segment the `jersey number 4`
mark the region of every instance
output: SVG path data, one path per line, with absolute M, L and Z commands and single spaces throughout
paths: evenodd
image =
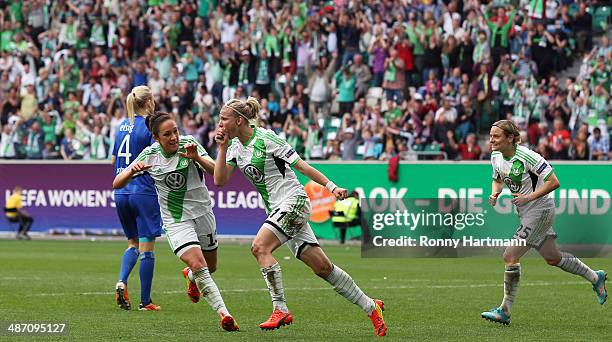
M 117 154 L 118 158 L 125 158 L 125 165 L 129 165 L 130 163 L 131 158 L 132 154 L 130 152 L 130 134 L 127 134 L 123 139 L 118 150 Z

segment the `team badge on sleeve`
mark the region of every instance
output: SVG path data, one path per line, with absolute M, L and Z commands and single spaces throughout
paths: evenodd
M 289 158 L 294 154 L 297 152 L 292 148 L 285 154 L 285 158 Z
M 537 169 L 536 173 L 539 175 L 540 175 L 550 166 L 545 162 Z

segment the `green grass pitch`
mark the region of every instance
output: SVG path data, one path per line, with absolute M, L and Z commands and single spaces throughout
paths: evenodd
M 186 286 L 180 274 L 183 265 L 171 252 L 165 242 L 158 242 L 152 298 L 163 310 L 158 312 L 121 311 L 114 303 L 114 289 L 121 255 L 126 245 L 122 242 L 56 241 L 5 241 L 0 241 L 0 320 L 20 321 L 29 320 L 62 320 L 70 323 L 69 340 L 164 340 L 169 341 L 200 340 L 218 341 L 225 340 L 297 340 L 308 341 L 331 340 L 371 340 L 375 337 L 370 321 L 362 311 L 336 294 L 328 284 L 315 276 L 300 262 L 289 256 L 288 250 L 282 246 L 275 254 L 282 267 L 288 304 L 295 317 L 295 323 L 276 331 L 262 331 L 257 327 L 271 312 L 270 298 L 254 258 L 250 255 L 249 244 L 224 244 L 220 245 L 218 271 L 213 274 L 228 307 L 242 328 L 240 332 L 228 333 L 221 330 L 218 317 L 203 300 L 197 304 L 190 303 L 184 291 Z M 590 284 L 581 278 L 547 265 L 540 258 L 529 257 L 522 260 L 523 273 L 510 327 L 485 321 L 479 316 L 480 312 L 498 305 L 502 296 L 503 267 L 501 258 L 487 257 L 455 259 L 361 259 L 359 247 L 327 246 L 325 250 L 332 260 L 350 273 L 360 287 L 370 296 L 383 299 L 386 305 L 385 318 L 388 325 L 387 340 L 443 341 L 448 340 L 555 340 L 612 341 L 612 314 L 610 301 L 603 306 L 598 305 Z M 138 264 L 130 277 L 129 287 L 132 305 L 137 307 L 139 299 Z M 583 259 L 594 268 L 612 271 L 612 259 Z M 26 337 L 39 340 L 61 339 L 57 337 Z M 9 337 L 23 342 L 24 337 Z

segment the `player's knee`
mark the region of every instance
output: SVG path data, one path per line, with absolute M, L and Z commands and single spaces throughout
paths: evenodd
M 519 262 L 519 258 L 509 253 L 504 253 L 503 257 L 504 261 L 505 264 L 508 265 L 515 264 Z
M 269 254 L 268 248 L 267 248 L 262 244 L 254 242 L 251 247 L 251 253 L 257 258 L 261 257 L 267 254 Z
M 188 266 L 193 270 L 200 270 L 203 268 L 207 267 L 206 262 L 205 264 L 204 260 L 192 260 L 189 264 Z M 210 273 L 210 268 L 209 271 Z
M 546 263 L 551 266 L 557 266 L 561 260 L 560 258 L 545 258 Z

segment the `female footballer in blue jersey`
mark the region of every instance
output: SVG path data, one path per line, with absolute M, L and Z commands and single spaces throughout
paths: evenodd
M 123 254 L 118 281 L 116 285 L 116 301 L 120 308 L 130 311 L 131 305 L 127 288 L 128 279 L 131 271 L 140 257 L 140 264 L 141 302 L 138 309 L 146 311 L 158 311 L 161 307 L 153 303 L 150 296 L 155 263 L 154 250 L 155 237 L 161 236 L 161 226 L 160 209 L 157 199 L 157 193 L 152 179 L 147 173 L 136 178 L 122 189 L 116 189 L 114 197 L 118 215 L 128 241 L 128 247 Z M 151 90 L 146 86 L 137 86 L 127 95 L 126 102 L 128 118 L 121 123 L 117 132 L 113 149 L 114 176 L 120 173 L 147 147 L 155 142 L 152 135 L 148 130 L 145 118 L 153 113 L 155 105 Z

